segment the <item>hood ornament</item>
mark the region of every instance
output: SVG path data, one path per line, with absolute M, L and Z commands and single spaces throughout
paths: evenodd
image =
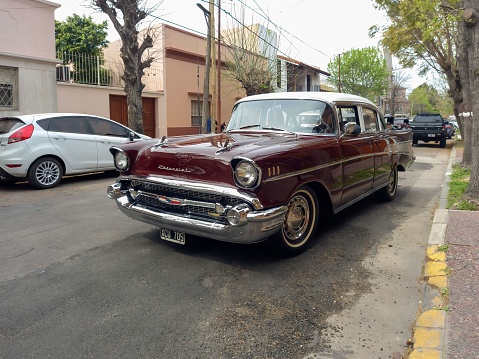
M 224 143 L 223 147 L 219 148 L 215 153 L 217 155 L 218 155 L 225 151 L 229 151 L 233 146 L 232 142 L 230 145 L 229 140 L 230 139 L 226 139 L 225 143 Z
M 156 145 L 153 146 L 154 149 L 155 147 L 155 149 L 159 147 L 160 146 L 167 146 L 169 142 L 167 138 L 165 137 L 167 136 L 163 136 Z

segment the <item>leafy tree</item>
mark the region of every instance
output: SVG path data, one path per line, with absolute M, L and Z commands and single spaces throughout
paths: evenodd
M 151 8 L 147 8 L 147 0 L 92 0 L 92 5 L 108 15 L 120 37 L 122 44 L 120 50 L 121 56 L 124 66 L 124 72 L 122 76 L 125 85 L 124 90 L 127 98 L 128 126 L 138 132 L 143 134 L 143 119 L 142 94 L 145 84 L 141 82 L 145 69 L 150 67 L 155 58 L 145 51 L 153 46 L 153 38 L 149 31 L 146 31 L 145 35 L 140 38 L 138 28 L 141 22 L 161 4 L 161 1 Z
M 70 64 L 74 64 L 71 74 L 75 82 L 80 83 L 92 83 L 109 84 L 111 77 L 110 71 L 101 67 L 99 72 L 96 67 L 99 65 L 104 65 L 105 61 L 103 54 L 103 49 L 108 45 L 107 36 L 108 23 L 105 21 L 100 24 L 94 23 L 91 17 L 81 16 L 74 14 L 62 22 L 55 21 L 55 34 L 56 50 L 62 60 L 64 65 Z M 100 75 L 100 79 L 96 79 L 98 72 Z M 99 61 L 96 61 L 97 57 Z
M 328 72 L 332 75 L 327 79 L 330 84 L 337 87 L 340 91 L 362 96 L 374 101 L 379 96 L 383 95 L 386 91 L 388 87 L 388 72 L 386 66 L 386 62 L 380 50 L 375 47 L 368 47 L 360 49 L 353 49 L 340 55 L 335 56 L 327 65 Z
M 453 98 L 455 116 L 458 118 L 464 98 L 458 64 L 456 60 L 458 40 L 458 21 L 459 17 L 458 0 L 374 0 L 378 8 L 385 11 L 390 21 L 383 29 L 375 26 L 370 29 L 371 36 L 377 32 L 382 32 L 382 44 L 397 57 L 404 67 L 411 67 L 418 65 L 421 75 L 432 70 L 444 75 L 447 79 L 449 95 Z M 461 133 L 465 138 L 465 144 L 463 161 L 469 162 L 472 152 L 467 138 L 471 131 L 464 131 L 460 121 Z
M 417 113 L 424 112 L 435 112 L 434 106 L 431 102 L 430 93 L 429 94 L 430 87 L 426 84 L 422 84 L 413 90 L 410 94 L 408 98 L 411 105 L 411 111 L 413 115 Z
M 409 96 L 409 101 L 412 107 L 411 110 L 412 114 L 415 114 L 419 112 L 436 112 L 440 113 L 444 116 L 446 116 L 452 112 L 453 105 L 452 100 L 448 94 L 443 92 L 438 91 L 435 87 L 424 83 L 413 90 Z
M 107 35 L 108 25 L 106 21 L 99 24 L 94 23 L 91 17 L 81 16 L 74 14 L 68 17 L 64 22 L 55 21 L 55 30 L 56 52 L 74 52 L 92 56 L 102 55 L 102 49 L 108 46 Z

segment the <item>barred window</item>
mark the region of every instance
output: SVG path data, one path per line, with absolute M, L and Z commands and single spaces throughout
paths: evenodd
M 202 122 L 203 105 L 203 101 L 193 100 L 191 102 L 191 126 L 201 126 Z
M 4 109 L 13 110 L 18 109 L 18 101 L 17 68 L 5 67 L 0 66 L 0 109 Z

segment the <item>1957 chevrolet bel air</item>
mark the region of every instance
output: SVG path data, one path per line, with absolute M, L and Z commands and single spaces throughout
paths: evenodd
M 201 236 L 223 241 L 250 243 L 271 239 L 284 254 L 295 255 L 305 250 L 314 235 L 320 215 L 337 212 L 374 193 L 382 200 L 391 201 L 395 198 L 398 182 L 398 171 L 405 171 L 414 161 L 411 130 L 392 130 L 385 121 L 378 108 L 366 98 L 340 93 L 310 92 L 286 92 L 245 97 L 236 103 L 226 129 L 223 133 L 170 137 L 118 146 L 110 149 L 120 176 L 107 190 L 109 198 L 115 199 L 121 211 L 132 218 L 159 226 L 162 239 L 184 244 L 188 235 Z

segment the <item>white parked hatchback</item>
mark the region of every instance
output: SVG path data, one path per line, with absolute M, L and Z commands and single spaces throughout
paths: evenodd
M 70 113 L 50 113 L 4 117 L 0 119 L 0 179 L 4 181 L 15 182 L 27 179 L 31 186 L 40 189 L 52 188 L 58 184 L 64 175 L 69 175 L 110 170 L 115 170 L 112 156 L 109 151 L 110 147 L 127 142 L 150 139 L 150 137 L 140 134 L 114 121 L 101 117 L 90 115 Z

